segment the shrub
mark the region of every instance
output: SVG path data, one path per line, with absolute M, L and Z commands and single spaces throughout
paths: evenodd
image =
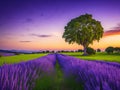
M 105 50 L 108 54 L 112 54 L 114 50 L 114 48 L 112 47 L 107 47 Z
M 97 52 L 101 52 L 101 50 L 99 49 L 97 49 Z
M 96 53 L 96 52 L 93 48 L 89 47 L 88 47 L 86 51 L 88 55 L 91 55 Z

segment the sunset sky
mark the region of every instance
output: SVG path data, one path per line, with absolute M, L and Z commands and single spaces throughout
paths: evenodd
M 103 49 L 109 46 L 118 47 L 120 47 L 120 1 L 118 0 L 0 0 L 0 49 L 6 49 L 27 50 L 73 50 L 82 49 L 83 47 L 76 44 L 70 44 L 66 43 L 62 37 L 63 31 L 64 33 L 64 28 L 69 21 L 73 18 L 77 17 L 85 13 L 92 14 L 95 19 L 102 22 L 101 23 L 105 32 L 103 37 L 100 41 L 99 43 L 94 41 L 94 45 L 89 45 L 95 49 L 99 48 Z

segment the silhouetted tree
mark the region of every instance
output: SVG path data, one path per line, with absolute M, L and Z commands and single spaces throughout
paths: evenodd
M 56 53 L 53 51 L 51 51 L 51 53 Z
M 42 51 L 42 53 L 45 53 L 45 51 Z
M 96 53 L 96 52 L 93 48 L 89 47 L 88 46 L 86 51 L 88 55 L 91 55 Z
M 112 54 L 114 50 L 114 48 L 112 47 L 107 47 L 105 50 L 108 54 Z
M 13 53 L 16 55 L 20 55 L 20 53 L 18 52 Z
M 50 51 L 48 50 L 44 51 L 47 53 L 50 53 Z
M 99 49 L 97 49 L 97 52 L 101 52 L 101 50 Z

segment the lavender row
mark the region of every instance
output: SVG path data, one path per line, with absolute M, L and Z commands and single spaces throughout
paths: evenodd
M 56 60 L 56 59 L 55 55 L 49 54 L 49 55 L 33 60 L 25 62 L 22 62 L 18 64 L 6 65 L 2 65 L 4 66 L 0 67 L 0 90 L 32 90 L 34 88 L 35 84 L 35 80 L 38 78 L 42 77 L 43 73 L 48 74 L 50 74 L 54 72 L 54 67 Z
M 93 61 L 81 60 L 73 57 L 59 54 L 57 54 L 57 58 L 58 62 L 59 63 L 61 67 L 63 72 L 64 72 L 65 77 L 69 77 L 70 75 L 74 75 L 77 82 L 78 82 L 83 85 L 84 89 L 85 90 L 119 90 L 120 88 L 120 64 L 118 63 L 111 63 L 113 62 L 107 63 L 109 62 Z

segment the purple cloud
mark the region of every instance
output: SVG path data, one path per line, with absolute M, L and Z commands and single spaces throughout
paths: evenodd
M 118 30 L 120 30 L 120 23 L 118 23 L 116 27 L 113 27 L 113 29 Z
M 107 36 L 116 35 L 120 35 L 120 30 L 110 30 L 105 32 L 104 32 L 103 36 Z
M 19 41 L 22 43 L 28 43 L 32 41 L 30 41 Z
M 117 26 L 112 28 L 112 30 L 107 30 L 109 31 L 104 32 L 103 36 L 107 36 L 116 35 L 120 35 L 120 23 L 118 23 Z
M 43 38 L 52 37 L 54 35 L 47 35 L 35 34 L 31 34 L 31 36 L 34 36 Z

